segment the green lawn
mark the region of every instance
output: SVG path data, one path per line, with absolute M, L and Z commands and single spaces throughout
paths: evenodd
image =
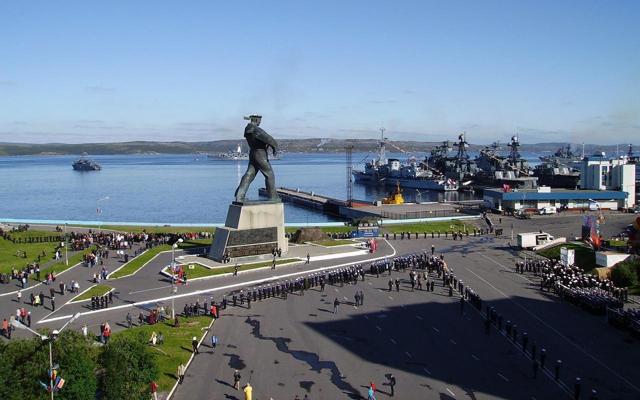
M 97 284 L 88 289 L 72 299 L 71 301 L 74 302 L 80 301 L 87 300 L 91 299 L 91 297 L 96 296 L 102 296 L 114 289 L 110 286 L 102 284 Z
M 30 263 L 37 261 L 38 255 L 41 255 L 40 265 L 43 265 L 52 260 L 53 260 L 54 251 L 59 242 L 37 243 L 15 243 L 0 237 L 0 273 L 6 273 L 10 272 L 12 268 L 21 268 Z M 10 235 L 15 238 L 19 238 L 26 239 L 30 237 L 57 236 L 59 233 L 48 231 L 29 231 L 20 232 L 11 232 Z M 26 258 L 22 257 L 23 252 L 26 252 Z M 41 256 L 43 251 L 45 252 L 45 256 Z
M 358 244 L 352 240 L 340 239 L 326 239 L 328 240 L 317 241 L 311 242 L 314 244 L 327 247 L 340 246 L 347 245 L 351 245 Z
M 455 231 L 464 231 L 466 227 L 470 232 L 474 229 L 473 225 L 467 224 L 458 220 L 451 220 L 447 221 L 430 222 L 406 224 L 382 225 L 382 230 L 391 233 L 400 233 L 404 232 L 419 233 L 427 232 L 428 233 L 441 231 L 441 233 Z
M 179 243 L 178 248 L 184 250 L 188 249 L 201 247 L 210 246 L 212 242 L 212 238 L 209 238 L 205 239 L 198 239 L 188 240 L 181 243 Z
M 322 232 L 329 233 L 350 233 L 357 228 L 350 226 L 333 226 L 331 227 L 318 227 Z M 298 229 L 307 227 L 308 226 L 302 226 L 298 227 L 286 227 L 285 230 L 288 233 L 295 233 Z M 314 227 L 314 225 L 310 223 L 309 228 Z
M 90 247 L 89 249 L 71 254 L 69 255 L 68 264 L 67 266 L 64 259 L 64 252 L 61 259 L 57 262 L 43 271 L 51 271 L 57 274 L 66 270 L 83 261 L 84 254 L 89 254 L 94 247 Z
M 580 244 L 568 243 L 556 246 L 539 251 L 538 254 L 551 259 L 560 259 L 560 251 L 561 247 L 565 247 L 575 250 L 575 264 L 586 272 L 588 272 L 597 267 L 595 260 L 595 252 L 591 249 Z
M 226 267 L 218 267 L 211 269 L 205 267 L 199 264 L 192 264 L 195 269 L 187 269 L 187 280 L 195 278 L 207 277 L 234 272 L 234 263 Z M 266 262 L 261 262 L 239 265 L 239 271 L 242 271 L 272 266 L 272 261 L 264 261 Z M 283 265 L 302 261 L 296 258 L 290 258 L 288 259 L 276 259 L 276 265 Z
M 191 340 L 195 336 L 200 339 L 206 327 L 211 323 L 211 318 L 203 316 L 202 317 L 184 318 L 180 318 L 180 328 L 175 328 L 167 323 L 158 323 L 154 325 L 145 325 L 121 331 L 113 334 L 116 336 L 120 335 L 127 336 L 136 336 L 140 331 L 147 340 L 151 337 L 152 332 L 161 333 L 165 336 L 163 345 L 157 345 L 155 349 L 149 344 L 148 351 L 155 357 L 159 370 L 159 377 L 158 379 L 159 391 L 168 391 L 175 384 L 177 377 L 177 368 L 180 363 L 186 364 L 191 355 Z M 207 355 L 201 355 L 198 357 L 207 357 Z M 207 349 L 201 349 L 202 352 Z
M 139 233 L 144 231 L 148 233 L 181 233 L 204 232 L 214 232 L 215 228 L 211 227 L 191 226 L 187 227 L 161 226 L 138 226 L 116 225 L 101 225 L 99 228 L 103 230 L 110 230 L 135 233 Z M 98 228 L 98 226 L 92 225 L 81 225 L 81 227 Z
M 171 250 L 171 245 L 160 245 L 146 251 L 140 255 L 132 259 L 127 263 L 123 267 L 117 271 L 109 275 L 109 279 L 116 279 L 125 276 L 133 274 L 139 269 L 146 263 L 152 259 L 161 252 L 164 251 Z

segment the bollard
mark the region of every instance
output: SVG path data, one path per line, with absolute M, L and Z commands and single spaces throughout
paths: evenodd
M 562 361 L 558 359 L 556 362 L 555 369 L 555 379 L 556 381 L 560 379 L 560 371 L 562 363 Z

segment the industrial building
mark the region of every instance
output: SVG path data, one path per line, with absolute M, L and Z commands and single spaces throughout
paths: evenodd
M 581 169 L 580 188 L 591 190 L 612 190 L 621 191 L 627 193 L 626 202 L 621 208 L 630 208 L 634 206 L 636 201 L 636 165 L 632 163 L 625 157 L 617 159 L 607 159 L 603 153 L 583 158 L 581 165 Z
M 500 211 L 516 211 L 521 209 L 535 211 L 548 207 L 564 208 L 570 210 L 578 210 L 601 209 L 615 210 L 626 208 L 627 201 L 629 194 L 623 191 L 605 190 L 581 190 L 553 189 L 543 186 L 536 189 L 515 189 L 511 191 L 505 191 L 501 189 L 485 189 L 483 199 L 486 207 Z

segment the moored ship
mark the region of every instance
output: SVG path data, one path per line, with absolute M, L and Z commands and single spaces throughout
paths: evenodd
M 73 169 L 77 171 L 100 171 L 101 167 L 98 163 L 88 158 L 86 153 L 83 153 L 80 159 L 76 160 L 72 165 Z
M 384 136 L 384 129 L 381 129 L 381 138 L 379 144 L 378 154 L 377 158 L 366 163 L 364 170 L 357 170 L 353 171 L 353 176 L 356 183 L 372 186 L 394 186 L 398 185 L 403 188 L 407 188 L 440 191 L 456 191 L 459 187 L 457 181 L 447 177 L 423 163 L 419 163 L 414 159 L 404 163 L 397 159 L 386 159 L 386 146 L 387 140 Z
M 474 181 L 474 186 L 479 188 L 496 187 L 522 188 L 529 189 L 537 187 L 537 178 L 532 175 L 532 171 L 527 161 L 521 157 L 518 149 L 520 145 L 517 136 L 513 136 L 509 145 L 510 151 L 509 156 L 504 156 L 500 154 L 500 146 L 496 143 L 482 149 L 475 161 L 480 170 L 476 175 Z

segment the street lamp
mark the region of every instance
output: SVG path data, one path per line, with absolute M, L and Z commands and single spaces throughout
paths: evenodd
M 172 259 L 171 266 L 173 267 L 175 264 L 175 249 L 180 245 L 178 244 L 183 242 L 183 240 L 184 239 L 180 238 L 172 245 Z
M 48 340 L 49 344 L 49 361 L 50 367 L 49 371 L 50 385 L 49 387 L 51 396 L 51 400 L 55 399 L 54 398 L 53 381 L 53 372 L 52 349 L 52 343 L 57 337 L 60 333 L 63 330 L 71 323 L 80 317 L 80 313 L 76 313 L 58 330 L 52 330 L 51 336 L 43 335 L 35 331 L 17 320 L 12 320 L 12 326 L 18 329 L 26 330 L 32 333 L 40 338 L 43 342 Z
M 172 298 L 172 320 L 175 320 L 175 300 L 173 295 Z M 177 285 L 172 285 L 171 293 L 174 295 L 176 294 L 178 289 Z

